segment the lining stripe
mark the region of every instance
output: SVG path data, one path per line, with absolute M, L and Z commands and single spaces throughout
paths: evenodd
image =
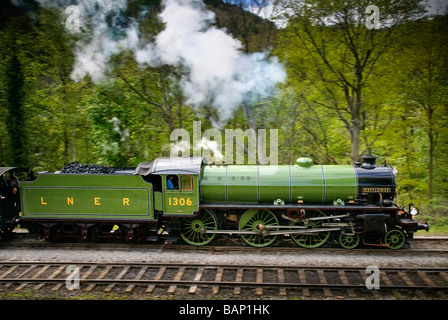
M 325 203 L 326 195 L 326 187 L 325 178 L 324 169 L 322 165 L 321 166 L 322 173 L 323 189 L 323 194 L 322 203 Z
M 257 164 L 257 202 L 260 203 L 260 184 L 259 171 L 259 167 Z
M 225 178 L 225 202 L 228 202 L 228 180 L 227 176 L 228 172 L 228 166 L 226 166 L 225 169 L 226 169 Z
M 356 190 L 355 199 L 359 198 L 359 187 L 358 174 L 357 167 L 356 169 L 355 165 L 352 165 L 353 168 L 355 173 L 356 183 Z
M 292 180 L 291 171 L 291 167 L 292 166 L 288 165 L 289 173 L 289 202 L 292 202 Z

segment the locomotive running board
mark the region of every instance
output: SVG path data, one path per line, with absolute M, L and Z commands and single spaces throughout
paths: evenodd
M 270 209 L 275 210 L 294 209 L 301 210 L 299 209 L 310 210 L 324 210 L 341 211 L 345 210 L 350 211 L 379 211 L 398 210 L 398 207 L 394 206 L 361 205 L 355 204 L 342 206 L 324 205 L 326 204 L 318 205 L 310 205 L 302 204 L 298 205 L 292 204 L 282 205 L 260 204 L 252 204 L 248 203 L 243 204 L 239 203 L 201 203 L 199 206 L 200 209 Z

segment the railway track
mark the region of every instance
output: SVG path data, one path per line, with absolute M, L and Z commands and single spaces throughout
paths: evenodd
M 180 298 L 187 296 L 210 297 L 250 298 L 266 296 L 316 298 L 354 298 L 358 297 L 379 298 L 391 296 L 405 296 L 423 299 L 433 298 L 440 299 L 448 299 L 448 268 L 392 267 L 382 267 L 376 271 L 377 279 L 370 278 L 375 273 L 367 273 L 366 268 L 346 266 L 295 266 L 253 265 L 158 263 L 87 263 L 27 261 L 1 261 L 0 266 L 0 292 L 19 292 L 25 290 L 37 291 L 44 290 L 51 292 L 77 292 L 83 294 L 93 292 L 132 294 L 163 297 L 176 295 Z

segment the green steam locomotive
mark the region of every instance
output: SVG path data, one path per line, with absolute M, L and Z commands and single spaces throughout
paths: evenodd
M 393 203 L 396 190 L 395 175 L 390 167 L 376 165 L 374 156 L 365 156 L 362 163 L 351 165 L 315 165 L 310 158 L 299 158 L 294 165 L 265 166 L 261 165 L 208 165 L 203 158 L 158 158 L 151 162 L 140 163 L 136 168 L 112 168 L 71 164 L 59 172 L 34 174 L 30 172 L 18 182 L 20 202 L 16 197 L 15 206 L 11 206 L 12 197 L 1 200 L 1 229 L 6 232 L 17 223 L 28 228 L 30 232 L 50 240 L 67 239 L 99 239 L 118 238 L 127 240 L 175 242 L 180 239 L 189 244 L 197 246 L 206 245 L 221 235 L 240 237 L 250 246 L 261 247 L 276 244 L 283 239 L 291 239 L 301 247 L 314 248 L 321 246 L 331 240 L 348 249 L 355 248 L 360 243 L 399 249 L 412 237 L 417 230 L 429 228 L 427 224 L 420 224 L 412 218 L 419 211 L 411 204 L 408 210 L 401 209 Z M 24 171 L 18 168 L 0 168 L 3 177 L 6 173 Z

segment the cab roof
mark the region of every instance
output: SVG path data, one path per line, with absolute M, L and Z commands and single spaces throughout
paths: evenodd
M 10 171 L 25 171 L 29 170 L 27 168 L 17 167 L 0 167 L 0 176 Z
M 141 162 L 137 167 L 133 173 L 137 175 L 145 176 L 149 174 L 200 174 L 203 161 L 203 157 L 160 157 L 151 162 Z

